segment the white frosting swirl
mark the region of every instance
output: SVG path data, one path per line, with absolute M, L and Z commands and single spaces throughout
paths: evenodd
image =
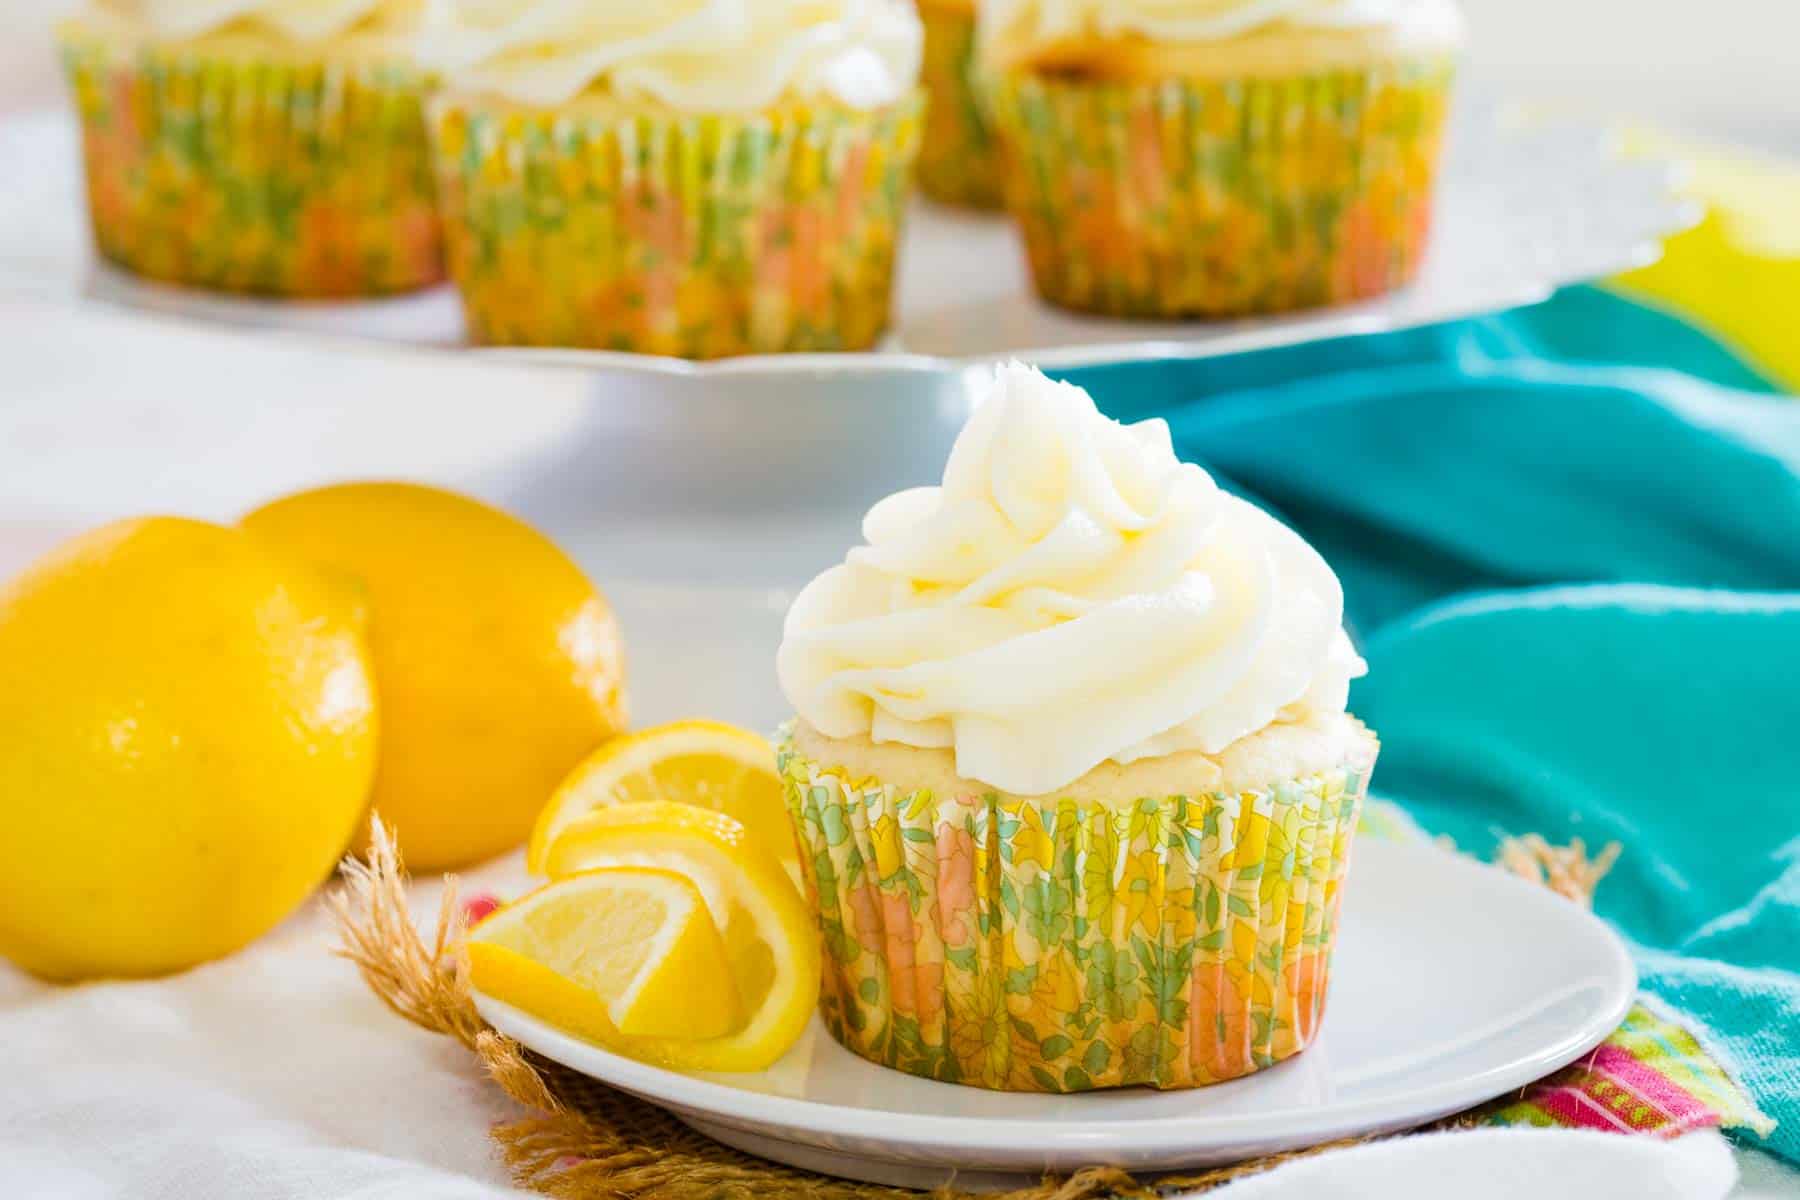
M 1035 796 L 1066 786 L 1099 764 L 1194 750 L 1212 754 L 1273 723 L 1344 710 L 1350 681 L 1366 669 L 1342 629 L 1342 592 L 1334 573 L 1301 538 L 1261 510 L 1218 489 L 1204 470 L 1175 458 L 1166 422 L 1121 425 L 1101 415 L 1086 392 L 1015 364 L 997 371 L 988 396 L 955 443 L 940 486 L 903 491 L 876 504 L 863 521 L 867 543 L 805 587 L 788 612 L 777 665 L 783 691 L 800 716 L 826 736 L 955 749 L 958 774 L 1008 792 Z
M 767 107 L 786 97 L 828 97 L 854 107 L 873 108 L 899 100 L 917 84 L 922 50 L 922 27 L 908 0 L 652 0 L 636 3 L 593 3 L 589 0 L 432 0 L 421 45 L 421 58 L 444 72 L 455 86 L 545 107 L 564 103 L 597 84 L 622 97 L 653 100 L 688 111 L 749 111 Z
M 101 7 L 139 23 L 157 34 L 173 38 L 198 37 L 241 21 L 252 22 L 293 41 L 316 42 L 338 37 L 366 23 L 393 29 L 416 16 L 419 0 L 105 0 Z
M 1112 37 L 1139 35 L 1162 42 L 1189 43 L 1227 40 L 1279 23 L 1311 28 L 1352 29 L 1393 27 L 1428 18 L 1436 22 L 1461 21 L 1453 0 L 981 0 L 981 19 L 985 37 L 1040 43 L 1087 36 Z

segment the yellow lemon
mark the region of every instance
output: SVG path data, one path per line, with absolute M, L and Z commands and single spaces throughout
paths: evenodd
M 370 610 L 369 637 L 382 713 L 382 742 L 373 806 L 394 829 L 399 847 L 413 870 L 428 871 L 463 865 L 498 853 L 524 840 L 540 807 L 571 767 L 625 724 L 624 669 L 616 622 L 604 597 L 566 555 L 530 526 L 483 503 L 437 489 L 396 482 L 332 486 L 283 498 L 245 517 L 245 527 L 357 582 Z
M 1800 166 L 1729 147 L 1688 143 L 1650 131 L 1633 131 L 1627 138 L 1627 149 L 1659 159 L 1680 161 L 1686 170 L 1684 190 L 1706 208 L 1700 224 L 1668 239 L 1656 263 L 1614 278 L 1613 284 L 1629 294 L 1672 309 L 1721 337 L 1790 390 L 1800 390 L 1800 340 L 1795 339 L 1791 296 L 1800 295 L 1800 230 L 1792 215 L 1800 209 Z
M 604 868 L 632 867 L 673 872 L 691 881 L 704 899 L 723 940 L 729 968 L 745 1013 L 742 1024 L 726 1036 L 702 1040 L 662 1039 L 649 1044 L 636 1043 L 622 1052 L 686 1070 L 755 1071 L 772 1064 L 796 1042 L 819 999 L 820 953 L 814 922 L 784 868 L 734 819 L 724 814 L 672 802 L 645 802 L 600 808 L 572 823 L 552 844 L 545 865 L 553 881 Z
M 569 825 L 599 807 L 659 800 L 674 801 L 724 813 L 743 823 L 750 837 L 779 860 L 791 864 L 790 873 L 798 877 L 795 843 L 770 743 L 753 732 L 713 721 L 687 720 L 636 732 L 608 742 L 572 770 L 539 815 L 528 845 L 528 866 L 542 874 L 550 846 Z
M 279 922 L 329 873 L 364 813 L 377 758 L 373 684 L 358 609 L 307 567 L 241 531 L 190 520 L 153 518 L 115 523 L 72 540 L 0 590 L 0 953 L 32 972 L 58 979 L 163 974 L 232 952 Z
M 491 914 L 470 933 L 468 947 L 472 985 L 488 995 L 604 1045 L 622 1045 L 627 1038 L 713 1038 L 731 1033 L 741 1022 L 739 999 L 723 941 L 699 892 L 686 877 L 660 870 L 621 868 L 587 872 L 554 882 Z

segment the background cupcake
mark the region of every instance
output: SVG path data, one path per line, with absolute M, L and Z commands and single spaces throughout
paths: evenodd
M 862 1056 L 917 1075 L 1008 1090 L 1063 1091 L 1140 1084 L 1180 1088 L 1238 1077 L 1297 1053 L 1318 1030 L 1351 837 L 1377 745 L 1345 708 L 1349 680 L 1364 669 L 1342 630 L 1342 594 L 1333 573 L 1296 534 L 1175 458 L 1162 421 L 1124 427 L 1100 416 L 1085 393 L 1015 366 L 1004 370 L 951 453 L 942 486 L 904 492 L 879 503 L 865 518 L 867 543 L 809 585 L 790 609 L 778 664 L 783 688 L 799 715 L 782 736 L 779 764 L 825 949 L 823 1014 L 835 1037 Z
M 701 358 L 764 352 L 862 349 L 876 342 L 888 323 L 893 260 L 918 141 L 922 101 L 916 93 L 922 35 L 906 0 L 831 0 L 802 6 L 771 0 L 575 6 L 546 0 L 450 0 L 434 8 L 424 45 L 451 89 L 436 106 L 434 128 L 452 267 L 473 339 L 486 343 L 579 346 Z
M 429 81 L 411 64 L 408 43 L 420 7 L 416 0 L 103 0 L 58 28 L 60 47 L 82 124 L 87 193 L 95 239 L 102 256 L 141 275 L 220 290 L 300 297 L 342 297 L 406 291 L 439 281 L 442 270 L 432 175 L 422 107 Z
M 1463 24 L 1452 0 L 983 0 L 983 56 L 993 80 L 993 112 L 1010 161 L 1007 203 L 1022 229 L 1037 287 L 1046 299 L 1076 309 L 1135 316 L 1223 316 L 1340 303 L 1381 294 L 1413 278 L 1423 257 L 1431 220 L 1433 182 Z
M 919 154 L 919 179 L 923 192 L 944 203 L 984 208 L 998 208 L 1001 202 L 1000 163 L 998 148 L 977 80 L 977 0 L 916 0 L 924 31 L 923 82 L 929 98 L 925 136 Z

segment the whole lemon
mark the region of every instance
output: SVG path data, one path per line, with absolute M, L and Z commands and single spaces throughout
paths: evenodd
M 402 483 L 355 483 L 302 492 L 276 501 L 244 518 L 245 527 L 360 583 L 370 612 L 368 633 L 381 707 L 382 737 L 373 807 L 391 827 L 409 864 L 418 871 L 450 868 L 494 855 L 524 840 L 539 810 L 568 771 L 625 724 L 624 669 L 616 621 L 604 596 L 555 544 L 528 525 L 482 502 L 434 488 Z
M 39 975 L 57 979 L 153 975 L 177 970 L 235 951 L 283 919 L 325 878 L 356 830 L 369 796 L 377 755 L 372 674 L 356 603 L 305 565 L 240 530 L 171 517 L 111 524 L 71 540 L 0 590 L 0 954 Z

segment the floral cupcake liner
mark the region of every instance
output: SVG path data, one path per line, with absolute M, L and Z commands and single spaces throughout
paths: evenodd
M 797 104 L 745 116 L 635 111 L 609 104 L 552 111 L 447 99 L 437 106 L 433 124 L 450 262 L 472 338 L 481 343 L 586 347 L 695 358 L 778 352 L 856 350 L 875 344 L 888 325 L 894 260 L 920 134 L 921 96 L 869 112 L 834 106 Z
M 1064 1092 L 1133 1085 L 1178 1089 L 1234 1079 L 1284 1060 L 1312 1041 L 1323 1014 L 1339 898 L 1370 762 L 1241 792 L 1145 798 L 1129 804 L 931 794 L 869 779 L 805 758 L 785 733 L 777 753 L 810 899 L 820 920 L 824 951 L 823 1018 L 836 1039 L 862 1057 L 911 1074 L 1001 1090 Z
M 999 148 L 973 74 L 976 63 L 976 18 L 973 0 L 919 0 L 918 7 L 925 33 L 922 80 L 930 99 L 918 167 L 921 190 L 933 199 L 949 204 L 998 209 L 1002 202 Z
M 266 61 L 207 49 L 205 43 L 149 44 L 72 23 L 58 30 L 63 62 L 80 117 L 88 204 L 97 248 L 106 259 L 142 276 L 224 291 L 296 297 L 349 297 L 411 291 L 443 279 L 434 183 L 423 110 L 430 79 L 401 62 L 340 62 L 292 57 Z
M 1268 79 L 1173 78 L 1141 83 L 1084 81 L 1018 71 L 996 82 L 990 99 L 1009 159 L 1007 204 L 1022 230 L 1037 288 L 1046 299 L 1068 308 L 1135 317 L 1220 316 L 1279 311 L 1354 301 L 1387 292 L 1411 280 L 1423 259 L 1432 218 L 1433 185 L 1455 69 L 1450 56 Z

